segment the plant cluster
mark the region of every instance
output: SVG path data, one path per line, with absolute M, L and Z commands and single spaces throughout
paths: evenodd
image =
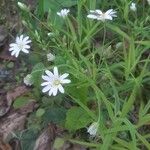
M 93 149 L 102 150 L 112 149 L 117 150 L 127 149 L 136 150 L 143 148 L 150 149 L 150 130 L 141 133 L 141 129 L 149 124 L 150 120 L 150 116 L 149 112 L 150 106 L 150 96 L 149 92 L 150 88 L 150 66 L 149 62 L 150 36 L 150 17 L 149 1 L 138 1 L 133 2 L 129 0 L 116 0 L 112 1 L 106 0 L 40 0 L 35 10 L 31 10 L 28 6 L 18 1 L 23 25 L 27 28 L 27 33 L 21 33 L 17 37 L 15 43 L 10 44 L 10 51 L 12 55 L 20 59 L 25 56 L 27 61 L 31 64 L 32 68 L 31 72 L 24 78 L 24 82 L 27 86 L 31 86 L 31 92 L 21 98 L 27 100 L 35 99 L 39 105 L 39 108 L 29 116 L 29 121 L 26 127 L 32 130 L 38 132 L 50 122 L 54 123 L 68 130 L 68 132 L 63 139 L 75 143 L 81 144 Z M 14 103 L 14 107 L 23 105 L 21 100 Z

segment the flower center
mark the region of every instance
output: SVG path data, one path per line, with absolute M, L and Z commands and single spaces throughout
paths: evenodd
M 24 46 L 23 43 L 19 43 L 18 46 L 20 50 L 22 50 Z
M 104 20 L 106 16 L 106 14 L 105 13 L 101 13 L 103 14 L 101 15 Z
M 53 85 L 58 86 L 60 84 L 60 80 L 56 79 L 55 81 L 54 79 Z

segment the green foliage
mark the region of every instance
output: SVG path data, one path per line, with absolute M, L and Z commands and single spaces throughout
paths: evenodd
M 69 7 L 73 6 L 77 4 L 77 0 L 42 0 L 43 2 L 43 8 L 44 12 L 51 10 L 50 9 L 55 12 L 59 10 L 63 7 Z
M 44 126 L 51 122 L 62 126 L 75 136 L 69 135 L 69 138 L 76 137 L 77 129 L 86 128 L 90 123 L 98 121 L 99 123 L 98 137 L 90 139 L 88 135 L 83 136 L 78 135 L 79 140 L 70 140 L 70 142 L 79 144 L 94 148 L 98 150 L 121 149 L 137 150 L 143 147 L 150 149 L 149 140 L 150 136 L 147 131 L 141 130 L 146 125 L 150 123 L 150 117 L 149 113 L 150 105 L 149 101 L 150 97 L 149 91 L 150 79 L 150 68 L 149 51 L 150 46 L 149 35 L 149 25 L 150 17 L 145 17 L 150 12 L 144 1 L 137 1 L 137 12 L 130 11 L 130 0 L 113 1 L 97 0 L 84 0 L 80 1 L 74 0 L 42 0 L 38 2 L 38 7 L 34 13 L 28 12 L 28 15 L 23 13 L 23 19 L 26 21 L 31 37 L 36 40 L 34 44 L 36 48 L 33 47 L 33 53 L 36 49 L 36 54 L 30 56 L 31 64 L 34 65 L 31 73 L 34 81 L 34 87 L 33 92 L 39 100 L 39 107 L 35 114 L 37 118 Z M 60 95 L 53 98 L 40 95 L 41 87 L 41 77 L 47 67 L 50 71 L 53 66 L 58 66 L 62 73 L 69 73 L 69 78 L 71 82 L 68 86 L 64 86 L 65 90 L 64 96 Z M 111 21 L 103 21 L 87 19 L 87 15 L 91 10 L 100 9 L 104 11 L 111 8 L 117 10 L 117 18 Z M 69 17 L 63 18 L 57 15 L 57 12 L 64 8 L 70 8 Z M 52 62 L 47 62 L 44 58 L 48 52 L 55 53 L 56 59 Z M 57 138 L 54 144 L 55 148 L 59 149 L 65 140 Z M 14 103 L 15 108 L 25 104 L 25 100 L 22 101 L 22 105 L 18 100 Z M 47 36 L 47 32 L 52 32 L 54 36 Z M 120 44 L 118 49 L 118 42 Z
M 77 99 L 86 105 L 88 101 L 88 88 L 86 86 L 82 87 L 75 86 L 75 87 L 68 88 L 68 94 L 72 96 L 76 99 Z
M 61 138 L 56 138 L 54 144 L 53 148 L 57 150 L 59 150 L 64 144 L 64 140 Z
M 41 117 L 45 112 L 45 110 L 41 108 L 39 108 L 36 112 L 36 116 L 39 117 Z
M 34 87 L 35 86 L 39 88 L 41 84 L 42 78 L 41 77 L 45 69 L 45 67 L 43 63 L 39 63 L 35 65 L 32 70 L 31 74 L 33 78 Z
M 13 104 L 13 107 L 17 109 L 18 108 L 20 108 L 24 106 L 30 102 L 31 102 L 31 101 L 29 97 L 22 97 L 24 96 L 20 97 L 16 99 L 15 100 Z
M 30 129 L 26 131 L 21 134 L 21 140 L 20 138 L 21 146 L 22 150 L 33 150 L 35 143 L 36 139 L 38 136 L 38 131 L 34 129 Z
M 51 122 L 54 123 L 59 124 L 63 124 L 65 120 L 66 116 L 66 111 L 68 111 L 64 108 L 61 108 L 53 107 L 51 108 L 50 108 L 46 110 L 45 111 L 44 115 L 42 117 L 45 125 L 46 124 L 47 124 Z
M 92 120 L 91 119 L 88 115 L 85 110 L 84 110 L 80 107 L 72 107 L 72 108 L 68 110 L 66 119 L 66 123 L 65 125 L 67 129 L 71 131 L 75 131 L 75 130 L 83 128 L 89 124 Z

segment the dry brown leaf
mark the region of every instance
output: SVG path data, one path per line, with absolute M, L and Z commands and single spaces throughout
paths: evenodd
M 14 111 L 13 109 L 13 111 L 8 113 L 6 117 L 0 119 L 0 136 L 3 140 L 4 142 L 8 137 L 8 136 L 15 132 L 15 131 L 19 131 L 24 129 L 24 125 L 26 121 L 27 114 L 31 112 L 32 112 L 35 107 L 35 101 L 33 101 L 29 103 L 20 109 Z
M 0 142 L 0 150 L 12 150 L 11 146 L 7 143 L 4 143 L 1 139 Z
M 11 61 L 15 61 L 17 59 L 15 57 L 4 54 L 2 55 L 0 55 L 0 59 Z
M 6 96 L 7 97 L 1 97 L 0 104 L 0 117 L 4 116 L 9 110 L 13 100 L 15 100 L 15 99 L 23 94 L 27 93 L 29 90 L 25 87 L 27 86 L 20 86 L 16 88 L 12 91 L 9 91 Z
M 55 125 L 51 124 L 50 124 L 48 128 L 43 131 L 36 141 L 34 148 L 34 150 L 52 150 L 52 144 L 55 138 L 55 133 L 56 135 L 55 130 Z
M 0 46 L 4 45 L 8 34 L 7 30 L 5 26 L 1 25 L 0 28 Z
M 26 86 L 20 86 L 14 89 L 14 90 L 7 93 L 7 100 L 13 100 L 25 93 L 29 91 Z

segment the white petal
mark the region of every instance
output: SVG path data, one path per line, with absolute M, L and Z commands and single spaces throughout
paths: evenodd
M 11 54 L 12 56 L 16 54 L 14 53 L 18 52 L 14 50 L 14 51 L 11 52 Z
M 61 16 L 61 13 L 59 12 L 57 12 L 57 15 Z
M 14 47 L 12 47 L 8 49 L 10 50 L 8 51 L 13 51 L 14 49 Z
M 23 42 L 26 42 L 29 38 L 29 36 L 26 36 L 23 40 Z
M 23 48 L 22 51 L 25 53 L 29 53 L 29 50 Z
M 110 9 L 106 11 L 105 14 L 107 14 L 107 15 L 111 13 L 112 11 L 113 13 L 113 9 Z
M 54 67 L 53 72 L 54 72 L 54 76 L 58 77 L 59 76 L 58 72 L 58 68 L 56 67 Z
M 17 45 L 18 44 L 14 43 L 12 43 L 8 46 L 13 47 Z
M 93 19 L 97 19 L 97 16 L 92 14 L 88 14 L 90 15 L 87 15 L 87 17 Z
M 102 11 L 98 9 L 96 11 L 94 11 L 100 15 L 102 14 Z
M 15 57 L 18 57 L 19 56 L 19 52 L 21 51 L 17 51 L 15 55 Z
M 72 81 L 68 79 L 65 79 L 61 80 L 62 85 L 63 84 L 67 84 L 71 82 Z
M 48 94 L 50 97 L 52 95 L 53 91 L 51 88 Z
M 105 21 L 105 18 L 103 17 L 98 17 L 97 20 Z
M 58 88 L 61 93 L 64 93 L 64 89 L 61 84 L 60 86 L 59 84 Z
M 62 80 L 66 78 L 66 76 L 67 78 L 69 74 L 67 73 L 66 73 L 60 76 L 61 81 Z
M 48 70 L 45 71 L 45 72 L 49 77 L 53 77 L 54 76 L 53 73 Z
M 51 82 L 53 80 L 48 76 L 46 76 L 42 75 L 42 79 L 46 80 L 47 81 Z
M 50 82 L 44 82 L 40 85 L 43 86 L 45 86 L 50 84 Z
M 57 94 L 58 88 L 56 87 L 52 89 L 53 93 L 53 96 L 56 96 Z
M 17 35 L 16 39 L 16 43 L 19 43 L 20 41 L 20 39 Z
M 30 47 L 30 45 L 24 45 L 25 50 L 26 49 L 29 49 Z
M 95 13 L 95 10 L 90 10 L 90 13 Z
M 43 94 L 44 93 L 50 90 L 51 88 L 51 86 L 47 85 L 49 86 L 44 87 L 42 90 Z
M 107 16 L 106 14 L 105 19 L 112 20 L 113 19 L 112 16 L 108 15 Z
M 20 36 L 20 41 L 23 41 L 23 35 Z
M 29 40 L 23 43 L 28 44 L 32 42 L 33 41 Z

